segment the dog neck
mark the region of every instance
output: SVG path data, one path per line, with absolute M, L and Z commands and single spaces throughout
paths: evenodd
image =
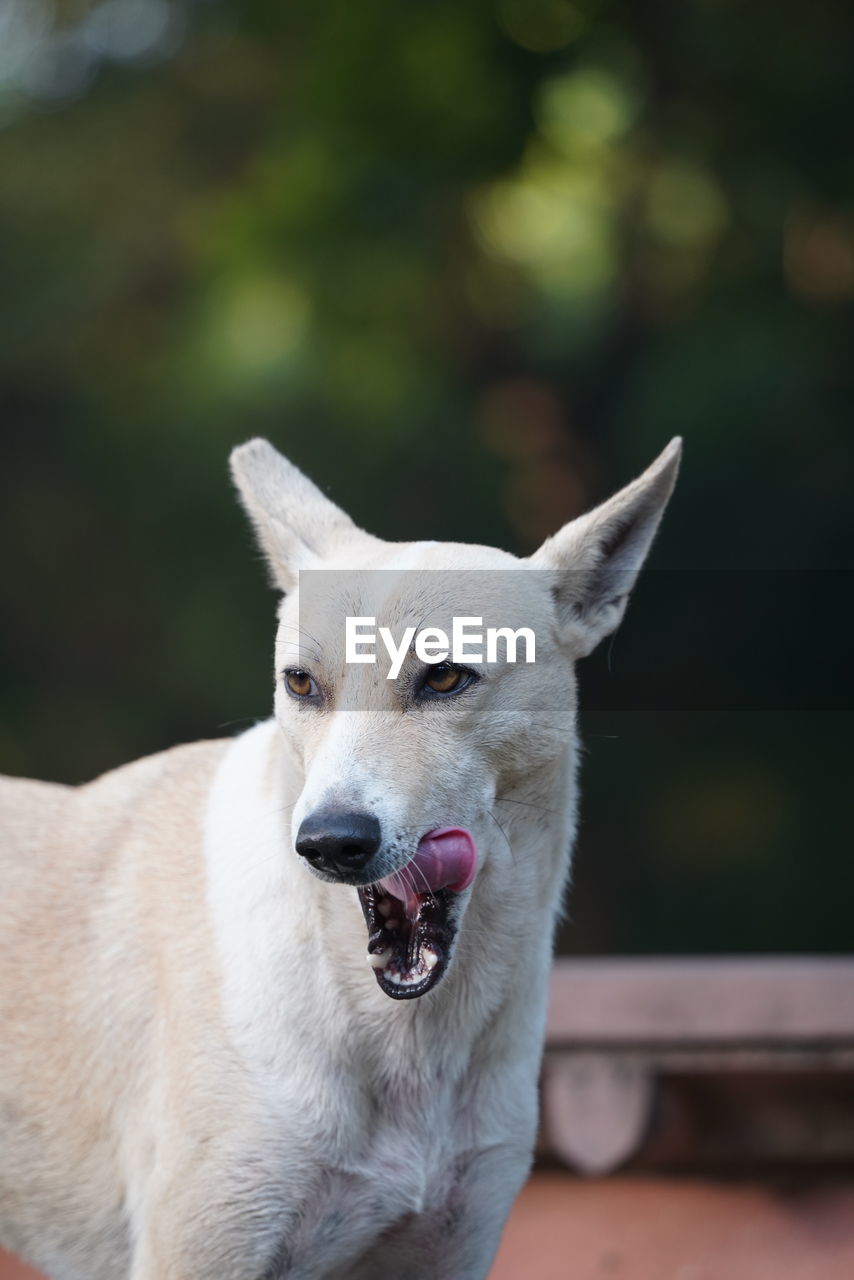
M 274 1089 L 317 1062 L 338 1063 L 344 1075 L 351 1061 L 372 1065 L 371 1078 L 416 1094 L 442 1078 L 450 1087 L 485 1057 L 488 1061 L 499 1050 L 540 1057 L 553 932 L 567 874 L 574 819 L 574 762 L 570 753 L 555 764 L 552 777 L 539 776 L 534 799 L 529 784 L 520 783 L 506 797 L 457 938 L 456 953 L 446 978 L 426 997 L 395 1002 L 380 990 L 366 961 L 366 930 L 355 888 L 323 883 L 296 859 L 290 846 L 290 812 L 300 789 L 275 722 L 267 721 L 237 739 L 226 752 L 214 780 L 205 823 L 208 904 L 223 994 L 222 1006 L 229 1037 L 250 1070 Z M 287 1052 L 286 1027 L 299 1026 L 308 1045 L 296 1064 Z M 512 1019 L 514 1044 L 508 1046 L 501 1030 Z

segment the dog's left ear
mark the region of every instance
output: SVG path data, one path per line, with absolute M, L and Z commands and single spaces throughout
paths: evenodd
M 601 640 L 615 630 L 623 616 L 631 589 L 647 554 L 676 481 L 681 454 L 681 439 L 676 437 L 642 475 L 599 507 L 567 524 L 529 558 L 533 567 L 553 571 L 552 591 L 555 599 L 561 643 L 577 658 L 587 656 Z

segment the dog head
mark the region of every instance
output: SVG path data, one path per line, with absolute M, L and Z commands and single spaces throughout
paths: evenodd
M 515 862 L 497 810 L 505 803 L 544 807 L 573 750 L 576 702 L 574 664 L 617 627 L 676 480 L 681 444 L 675 439 L 643 475 L 598 508 L 566 525 L 528 559 L 485 547 L 443 543 L 386 543 L 359 528 L 265 440 L 253 440 L 232 452 L 232 473 L 278 588 L 283 592 L 276 643 L 275 715 L 304 782 L 291 819 L 294 850 L 310 872 L 324 880 L 356 886 L 368 928 L 369 959 L 381 988 L 395 999 L 420 996 L 437 985 L 451 961 L 457 932 L 471 896 L 484 877 L 547 877 L 549 869 Z

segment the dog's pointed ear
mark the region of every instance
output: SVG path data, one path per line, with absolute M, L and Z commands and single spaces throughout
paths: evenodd
M 676 480 L 681 454 L 681 439 L 676 437 L 643 474 L 600 506 L 571 522 L 547 540 L 529 560 L 533 567 L 553 571 L 552 590 L 556 605 L 560 641 L 576 658 L 587 656 L 601 640 L 615 630 L 622 619 L 631 590 L 650 547 Z
M 320 563 L 337 540 L 356 531 L 356 527 L 347 515 L 324 495 L 300 470 L 286 459 L 264 438 L 255 438 L 235 448 L 230 455 L 231 473 L 242 503 L 255 530 L 259 544 L 267 560 L 273 585 L 286 594 L 296 586 L 299 569 Z

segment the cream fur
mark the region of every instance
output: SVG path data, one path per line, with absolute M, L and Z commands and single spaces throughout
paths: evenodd
M 58 1280 L 386 1280 L 484 1280 L 531 1156 L 553 929 L 567 875 L 575 821 L 575 659 L 615 627 L 676 479 L 677 442 L 633 485 L 553 538 L 529 562 L 489 549 L 428 542 L 391 546 L 362 532 L 264 441 L 234 451 L 234 476 L 284 597 L 276 646 L 276 671 L 294 663 L 299 569 L 323 566 L 346 570 L 360 604 L 400 621 L 412 615 L 412 569 L 430 570 L 442 609 L 536 626 L 539 649 L 534 667 L 496 665 L 474 696 L 414 715 L 402 711 L 380 668 L 344 668 L 332 629 L 322 637 L 324 670 L 343 709 L 321 714 L 295 705 L 276 678 L 275 717 L 234 740 L 184 746 L 116 770 L 79 789 L 0 778 L 3 890 L 0 902 L 0 1240 Z M 476 837 L 481 861 L 473 886 L 459 896 L 459 938 L 446 977 L 423 998 L 398 1002 L 382 994 L 365 959 L 366 932 L 355 888 L 315 877 L 292 847 L 299 821 L 331 797 L 376 812 L 385 833 L 379 875 L 404 866 L 422 833 L 440 825 L 465 825 Z M 453 569 L 515 570 L 485 577 L 478 599 L 458 598 Z

